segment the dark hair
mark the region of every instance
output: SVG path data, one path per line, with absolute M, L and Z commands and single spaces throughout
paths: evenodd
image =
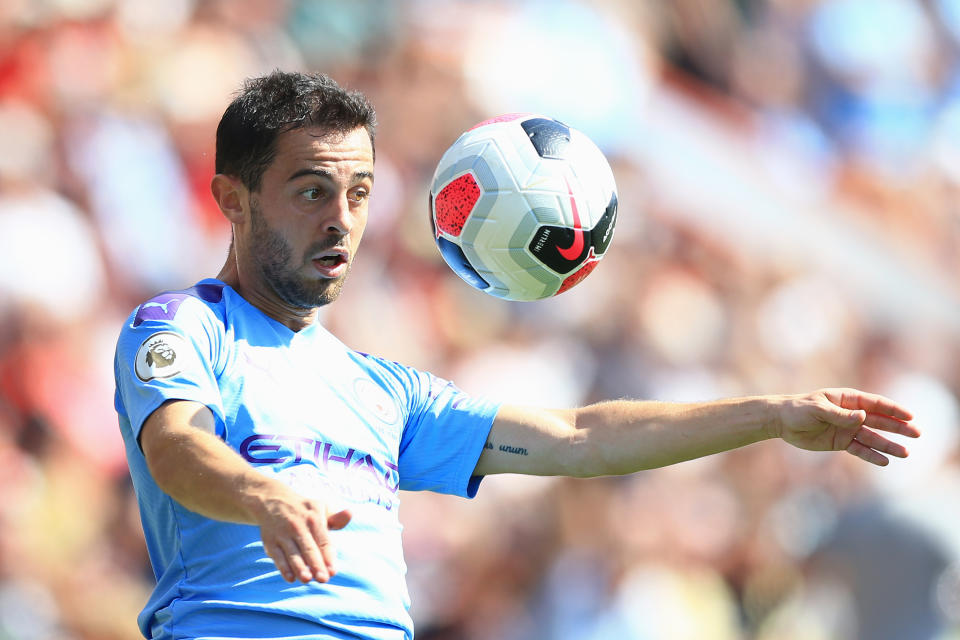
M 305 127 L 317 127 L 334 132 L 346 133 L 362 126 L 366 128 L 373 148 L 375 134 L 376 116 L 373 107 L 361 92 L 345 90 L 326 74 L 309 74 L 274 71 L 268 75 L 246 80 L 242 89 L 225 111 L 217 128 L 215 172 L 238 176 L 245 186 L 253 192 L 259 189 L 263 174 L 274 158 L 276 138 L 283 132 Z

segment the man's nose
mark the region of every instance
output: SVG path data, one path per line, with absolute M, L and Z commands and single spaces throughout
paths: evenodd
M 331 210 L 328 216 L 324 221 L 326 231 L 331 233 L 346 234 L 350 232 L 355 223 L 353 214 L 350 207 L 347 194 L 341 194 L 331 206 Z

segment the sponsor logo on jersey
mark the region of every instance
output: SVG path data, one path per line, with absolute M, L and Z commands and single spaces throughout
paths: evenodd
M 316 483 L 330 483 L 344 499 L 357 503 L 374 503 L 390 511 L 399 503 L 396 496 L 399 490 L 400 479 L 398 465 L 386 459 L 380 459 L 351 447 L 344 451 L 343 447 L 323 440 L 297 436 L 274 434 L 254 434 L 244 439 L 237 450 L 245 460 L 254 465 L 297 465 L 309 461 L 313 470 L 295 471 L 279 470 L 288 484 L 303 495 L 323 497 L 322 487 Z
M 160 378 L 168 378 L 178 374 L 184 370 L 185 356 L 189 353 L 186 341 L 181 335 L 166 331 L 153 334 L 144 341 L 139 348 L 136 355 L 135 370 L 139 379 L 144 382 Z

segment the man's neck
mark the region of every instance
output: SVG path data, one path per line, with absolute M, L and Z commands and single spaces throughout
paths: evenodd
M 297 332 L 310 326 L 317 321 L 318 308 L 302 308 L 288 305 L 275 296 L 267 296 L 259 291 L 267 290 L 266 286 L 259 288 L 245 285 L 232 250 L 224 265 L 216 277 L 232 288 L 249 303 L 269 317 L 286 326 L 293 332 Z

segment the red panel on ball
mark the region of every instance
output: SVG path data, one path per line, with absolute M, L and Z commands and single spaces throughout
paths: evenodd
M 508 122 L 532 115 L 529 113 L 508 113 L 491 118 L 480 122 L 469 129 L 468 131 L 471 131 L 485 125 L 501 122 Z
M 470 172 L 460 176 L 449 183 L 435 196 L 434 207 L 438 236 L 441 231 L 453 236 L 459 236 L 467 219 L 480 196 L 481 191 L 475 179 Z
M 565 292 L 586 278 L 599 263 L 601 259 L 592 257 L 592 248 L 591 250 L 591 259 L 589 259 L 576 271 L 565 279 L 555 295 Z

